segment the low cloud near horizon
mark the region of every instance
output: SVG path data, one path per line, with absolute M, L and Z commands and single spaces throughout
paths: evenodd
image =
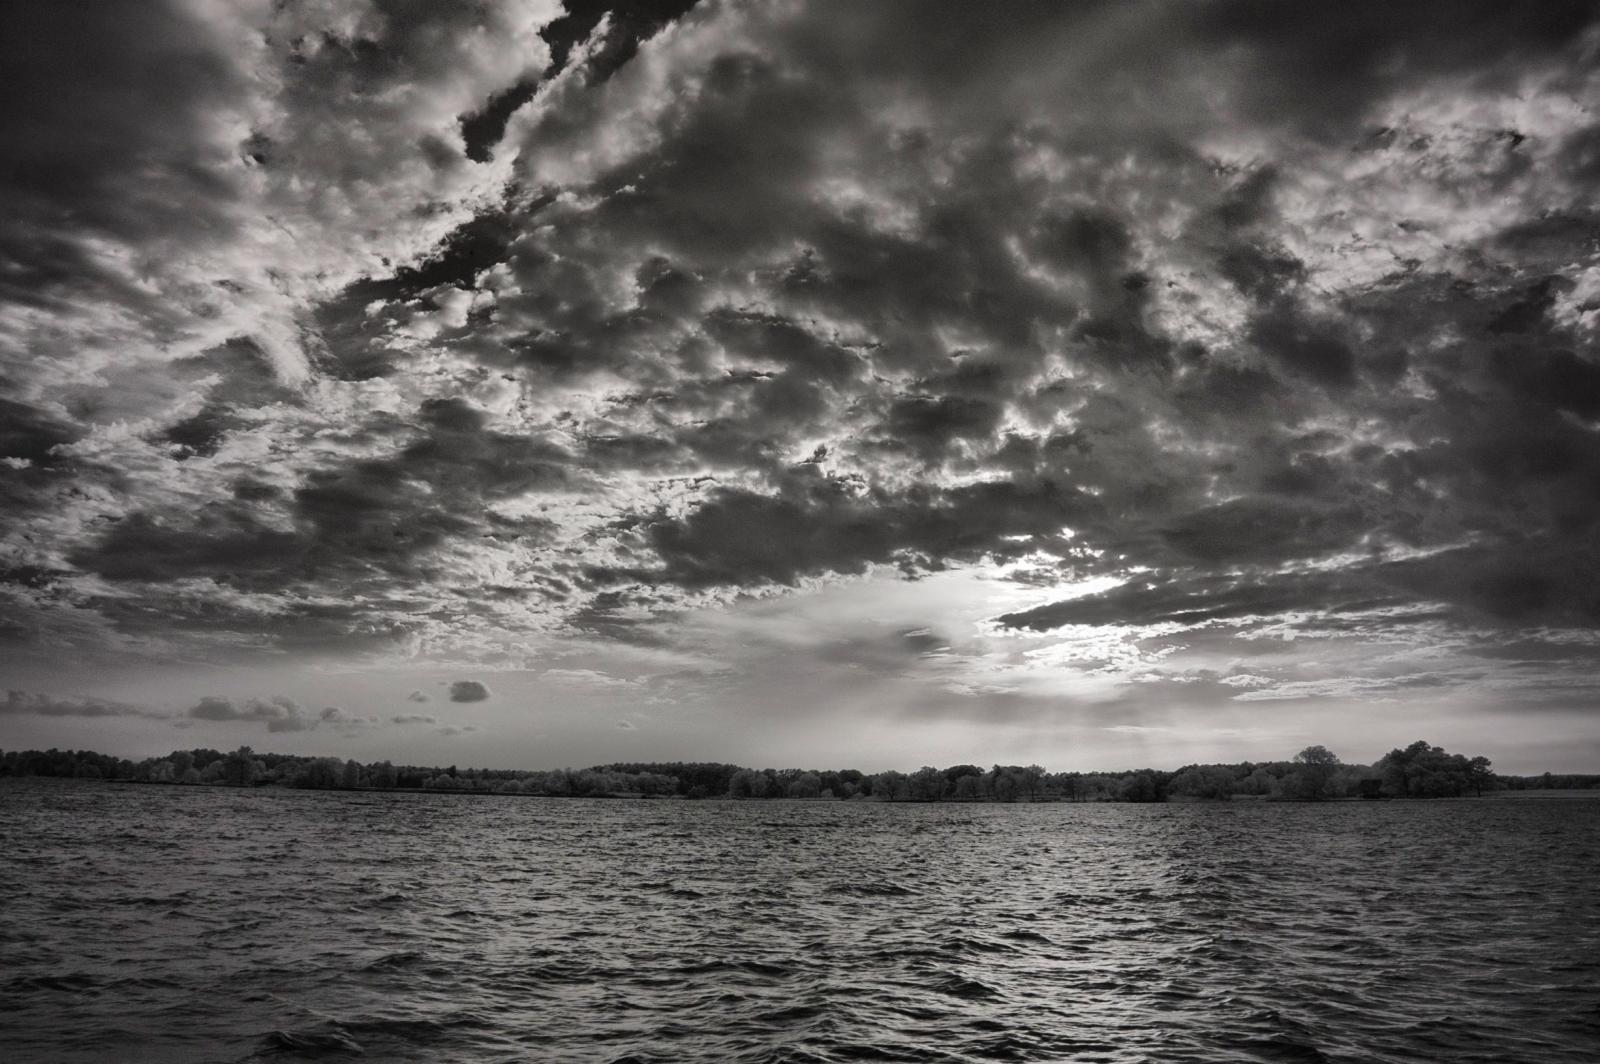
M 218 696 L 206 696 L 183 715 L 190 720 L 214 722 L 252 722 L 264 724 L 269 733 L 301 732 L 313 730 L 323 725 L 349 732 L 381 724 L 377 717 L 350 714 L 341 707 L 331 706 L 313 712 L 304 708 L 293 699 L 284 696 L 250 699 L 240 703 Z
M 107 1 L 84 15 L 33 4 L 0 48 L 14 88 L 0 115 L 10 158 L 0 184 L 0 470 L 0 682 L 44 691 L 70 662 L 88 689 L 185 709 L 184 720 L 290 734 L 335 725 L 378 751 L 395 706 L 443 688 L 471 719 L 439 721 L 482 756 L 597 763 L 654 745 L 663 755 L 777 761 L 780 748 L 816 751 L 818 762 L 1027 754 L 1046 760 L 1250 755 L 1423 737 L 1530 768 L 1600 768 L 1600 118 L 1600 17 L 1590 2 L 1025 4 L 675 1 L 569 13 L 555 0 L 424 6 Z M 4 720 L 146 728 L 143 714 L 47 696 Z M 237 702 L 206 695 L 215 689 L 294 693 Z
M 0 715 L 31 715 L 45 717 L 65 717 L 90 719 L 116 717 L 137 717 L 151 719 L 167 719 L 168 715 L 146 707 L 96 698 L 48 695 L 43 693 L 10 690 L 0 705 Z

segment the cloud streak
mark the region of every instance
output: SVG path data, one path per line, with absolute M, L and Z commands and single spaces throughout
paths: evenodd
M 97 719 L 127 717 L 154 719 L 166 719 L 168 715 L 146 707 L 97 698 L 79 697 L 64 697 L 35 692 L 10 690 L 0 705 L 0 715 L 30 715 L 44 717 Z

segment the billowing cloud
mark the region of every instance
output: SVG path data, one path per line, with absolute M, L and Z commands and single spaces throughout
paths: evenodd
M 268 731 L 274 733 L 306 731 L 315 728 L 319 722 L 329 718 L 322 716 L 311 717 L 292 699 L 278 695 L 267 699 L 251 699 L 241 703 L 219 696 L 206 696 L 187 711 L 186 716 L 193 720 L 217 722 L 249 721 L 265 724 Z
M 317 710 L 309 710 L 291 697 L 278 695 L 265 698 L 254 698 L 240 701 L 218 696 L 205 696 L 183 714 L 183 723 L 198 721 L 221 722 L 247 722 L 264 724 L 270 733 L 288 733 L 312 731 L 324 727 L 347 736 L 358 735 L 385 724 L 384 720 L 376 715 L 355 713 L 338 706 L 327 706 Z M 432 723 L 432 717 L 397 717 L 386 723 L 401 724 L 415 720 Z

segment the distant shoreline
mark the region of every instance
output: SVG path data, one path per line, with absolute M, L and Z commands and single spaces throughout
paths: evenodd
M 962 806 L 985 805 L 1128 805 L 1151 804 L 1220 806 L 1233 804 L 1250 805 L 1435 804 L 1442 801 L 1559 801 L 1600 800 L 1600 788 L 1574 788 L 1543 790 L 1499 791 L 1439 798 L 1404 797 L 1311 799 L 1279 796 L 1242 795 L 1227 799 L 1210 799 L 1179 796 L 1152 803 L 1113 798 L 1075 799 L 1058 796 L 1001 800 L 990 798 L 965 799 L 796 797 L 740 798 L 723 795 L 692 799 L 686 796 L 622 792 L 575 794 L 553 794 L 473 789 L 448 790 L 413 787 L 375 788 L 308 787 L 263 783 L 243 787 L 217 783 L 180 783 L 167 781 L 30 776 L 0 777 L 0 786 L 6 780 L 48 781 L 74 785 L 81 784 L 160 788 L 185 791 L 339 793 L 354 795 L 393 794 L 566 801 L 710 803 L 762 804 L 767 803 L 838 805 L 941 805 Z
M 1145 768 L 1114 772 L 1052 772 L 1039 765 L 925 765 L 909 773 L 891 769 L 870 774 L 856 769 L 754 768 L 723 762 L 628 762 L 548 770 L 459 768 L 261 752 L 243 746 L 229 753 L 200 747 L 136 761 L 86 750 L 0 751 L 0 777 L 74 778 L 176 786 L 513 795 L 521 797 L 582 797 L 612 799 L 751 800 L 995 803 L 1133 803 L 1259 801 L 1374 801 L 1506 796 L 1558 798 L 1600 795 L 1600 775 L 1543 773 L 1540 777 L 1495 774 L 1487 757 L 1453 753 L 1420 740 L 1368 764 L 1346 763 L 1323 745 L 1309 746 L 1289 760 L 1188 765 L 1173 771 Z

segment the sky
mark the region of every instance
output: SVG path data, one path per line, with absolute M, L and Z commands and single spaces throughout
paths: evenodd
M 931 0 L 582 0 L 102 0 L 88 7 L 26 0 L 0 43 L 9 88 L 0 106 L 0 737 L 0 747 L 84 747 L 135 757 L 196 745 L 501 768 L 680 759 L 872 769 L 978 761 L 1088 770 L 1278 759 L 1316 742 L 1357 763 L 1421 738 L 1519 772 L 1600 770 L 1600 17 L 1589 2 L 1203 0 L 980 4 Z

